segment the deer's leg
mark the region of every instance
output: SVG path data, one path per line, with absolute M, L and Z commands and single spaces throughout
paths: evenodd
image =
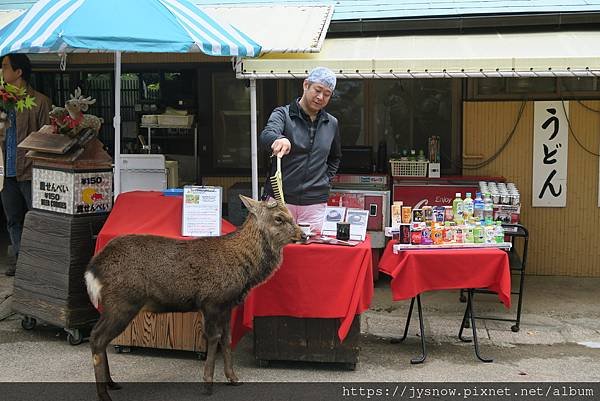
M 129 323 L 137 313 L 137 308 L 132 308 L 125 310 L 113 310 L 105 308 L 99 320 L 94 327 L 91 333 L 90 338 L 96 385 L 98 396 L 101 401 L 112 401 L 107 391 L 107 387 L 113 389 L 121 388 L 118 384 L 114 382 L 110 376 L 109 366 L 106 352 L 106 348 L 110 342 L 126 328 Z
M 235 374 L 233 368 L 233 364 L 231 346 L 231 339 L 229 319 L 225 319 L 223 325 L 223 329 L 219 341 L 223 355 L 224 365 L 224 371 L 225 375 L 230 383 L 235 385 L 240 383 L 238 378 Z
M 208 312 L 210 313 L 204 313 L 204 320 L 205 334 L 207 342 L 207 357 L 205 362 L 203 378 L 204 382 L 204 390 L 205 394 L 212 394 L 213 390 L 214 372 L 217 346 L 222 330 L 219 320 L 218 314 Z

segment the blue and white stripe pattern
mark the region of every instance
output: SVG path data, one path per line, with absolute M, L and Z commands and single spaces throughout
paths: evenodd
M 177 53 L 199 51 L 212 56 L 235 56 L 254 57 L 260 53 L 261 46 L 236 28 L 207 14 L 194 4 L 187 0 L 40 0 L 23 14 L 0 31 L 0 55 L 18 52 L 26 53 L 71 52 L 112 52 L 116 51 L 135 52 L 173 52 Z

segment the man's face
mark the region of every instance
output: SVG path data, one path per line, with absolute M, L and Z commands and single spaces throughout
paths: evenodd
M 14 85 L 21 76 L 23 71 L 21 69 L 13 70 L 8 55 L 2 59 L 2 72 L 3 78 L 5 82 Z
M 332 91 L 327 87 L 321 84 L 317 83 L 311 83 L 305 80 L 303 84 L 304 91 L 303 96 L 306 102 L 306 106 L 312 111 L 317 112 L 326 107 L 332 95 Z

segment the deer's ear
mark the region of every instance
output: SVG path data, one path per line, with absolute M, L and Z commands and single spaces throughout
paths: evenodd
M 260 204 L 259 202 L 253 199 L 240 194 L 239 196 L 243 203 L 245 205 L 249 212 L 256 214 L 257 211 Z

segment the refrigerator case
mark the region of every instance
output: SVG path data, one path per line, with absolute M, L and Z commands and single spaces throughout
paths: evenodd
M 369 211 L 369 217 L 367 225 L 367 230 L 371 237 L 372 248 L 384 248 L 386 244 L 384 232 L 384 228 L 389 225 L 390 191 L 351 189 L 331 189 L 328 201 L 328 206 L 342 206 L 348 208 L 355 208 Z

